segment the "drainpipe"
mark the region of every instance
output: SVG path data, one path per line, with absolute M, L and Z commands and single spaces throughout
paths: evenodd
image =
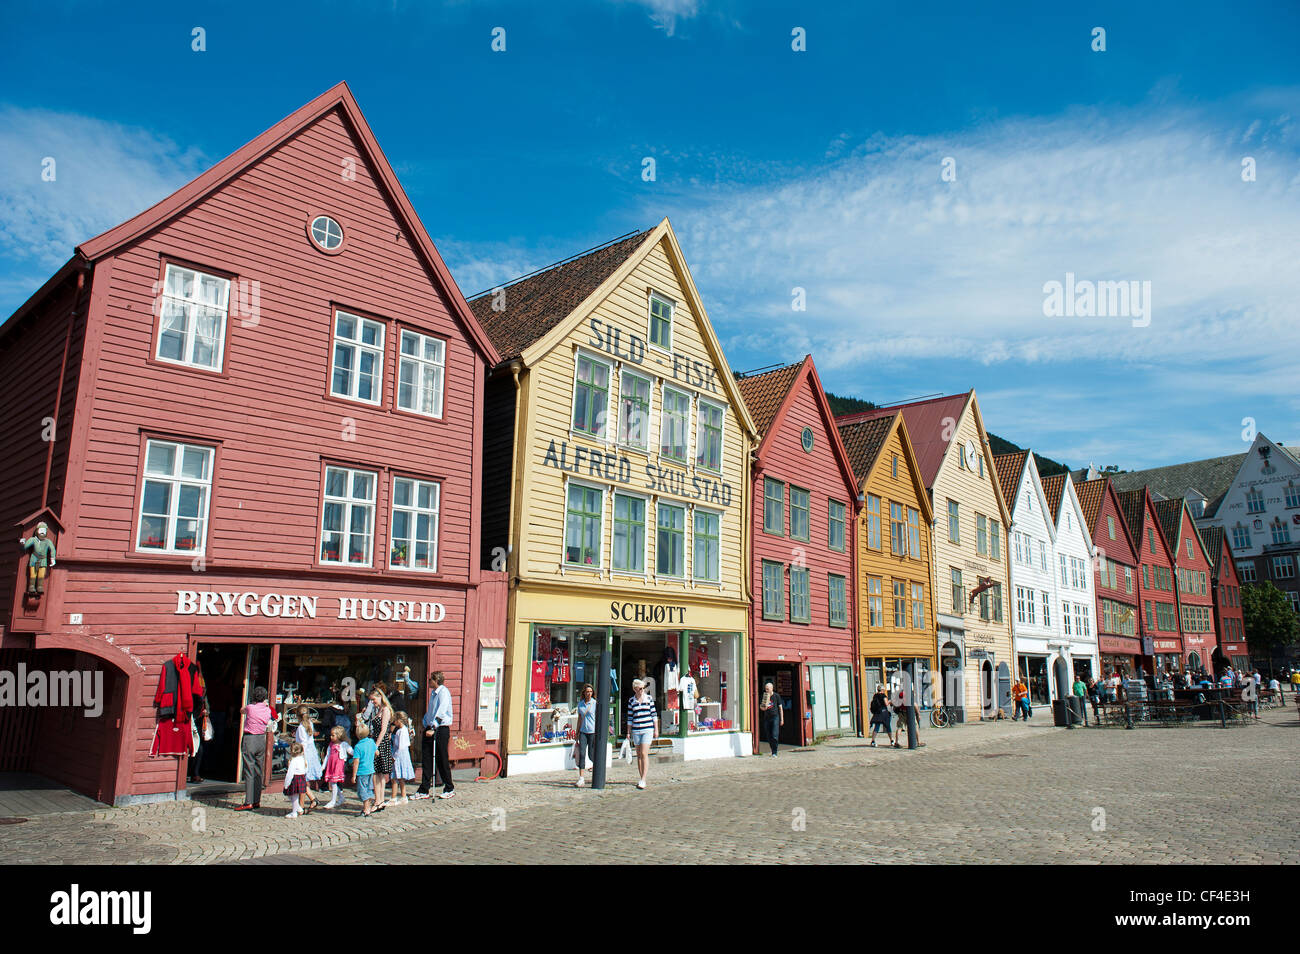
M 525 413 L 520 400 L 522 362 L 516 359 L 508 364 L 514 387 L 515 410 L 511 459 L 512 475 L 507 526 L 506 555 L 507 587 L 507 627 L 515 622 L 516 589 L 518 564 L 514 549 L 517 537 L 515 524 L 521 508 L 517 504 L 523 483 L 523 475 L 520 465 L 521 457 L 527 459 L 520 451 L 521 416 Z M 506 652 L 504 656 L 499 747 L 502 761 L 502 777 L 508 776 L 509 749 L 511 740 L 511 720 L 513 716 L 513 691 L 515 678 L 513 658 L 514 648 L 513 633 L 506 631 Z

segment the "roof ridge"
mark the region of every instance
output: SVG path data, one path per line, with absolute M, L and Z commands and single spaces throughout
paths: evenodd
M 499 288 L 508 288 L 526 280 L 533 278 L 575 262 L 637 236 L 647 235 L 654 230 L 653 227 L 639 231 L 631 231 L 539 268 L 503 282 L 495 284 L 489 288 L 465 297 L 470 301 L 474 301 L 492 293 Z

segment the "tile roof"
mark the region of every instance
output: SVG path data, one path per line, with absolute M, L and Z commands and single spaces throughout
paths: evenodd
M 1219 564 L 1223 551 L 1224 529 L 1218 526 L 1202 528 L 1199 531 L 1205 545 L 1206 555 L 1210 563 L 1213 576 L 1217 579 L 1220 568 Z
M 1050 508 L 1054 522 L 1059 519 L 1066 476 L 1063 472 L 1042 479 L 1043 490 Z
M 993 457 L 994 465 L 1004 497 L 1009 509 L 1014 513 L 1018 491 L 1028 455 L 1028 450 L 1023 450 Z
M 886 416 L 857 420 L 844 423 L 837 420 L 837 427 L 855 475 L 860 483 L 865 480 L 885 444 L 898 412 Z
M 931 489 L 952 438 L 944 439 L 943 431 L 956 432 L 945 421 L 958 421 L 970 396 L 970 391 L 959 394 L 850 414 L 837 418 L 837 423 L 851 423 L 883 417 L 891 417 L 901 410 L 905 420 L 922 479 L 927 489 Z
M 1130 537 L 1136 546 L 1140 548 L 1145 516 L 1145 502 L 1146 486 L 1130 490 L 1118 491 L 1116 495 L 1121 514 L 1128 528 Z
M 1241 467 L 1246 455 L 1242 453 L 1145 470 L 1112 475 L 1112 482 L 1118 490 L 1130 490 L 1147 485 L 1154 494 L 1168 499 L 1182 498 L 1191 490 L 1205 497 L 1207 502 L 1203 517 L 1213 517 Z
M 650 229 L 614 241 L 506 284 L 504 288 L 504 311 L 493 311 L 493 292 L 484 292 L 468 302 L 472 311 L 505 361 L 518 357 L 523 351 L 547 334 L 567 317 L 619 268 L 646 239 Z
M 1095 536 L 1097 523 L 1108 482 L 1106 478 L 1099 478 L 1087 481 L 1076 484 L 1076 490 L 1082 511 L 1091 533 Z
M 1184 501 L 1181 496 L 1176 499 L 1155 501 L 1155 511 L 1168 545 L 1177 559 L 1177 549 L 1179 542 L 1181 519 Z
M 791 387 L 808 360 L 806 356 L 797 363 L 759 374 L 738 378 L 737 384 L 760 438 L 764 436 L 790 391 Z

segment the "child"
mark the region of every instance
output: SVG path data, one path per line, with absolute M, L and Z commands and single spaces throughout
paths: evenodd
M 329 784 L 332 797 L 330 802 L 323 807 L 328 810 L 337 807 L 342 800 L 341 785 L 345 779 L 348 758 L 353 750 L 346 740 L 346 731 L 342 726 L 336 725 L 330 730 L 330 743 L 323 772 L 324 781 Z
M 409 727 L 410 719 L 407 713 L 403 711 L 395 714 L 395 729 L 392 749 L 394 761 L 393 778 L 395 790 L 393 800 L 395 804 L 404 804 L 409 801 L 406 794 L 406 781 L 414 779 L 415 775 L 410 752 L 410 732 Z
M 303 814 L 301 806 L 301 796 L 307 791 L 306 782 L 306 761 L 303 755 L 304 749 L 300 743 L 295 742 L 290 747 L 290 759 L 284 785 L 285 795 L 291 798 L 292 810 L 285 816 L 289 818 L 296 818 Z
M 356 784 L 358 797 L 363 802 L 363 817 L 370 817 L 373 812 L 375 796 L 374 784 L 375 759 L 377 748 L 376 744 L 370 737 L 369 727 L 364 723 L 360 723 L 357 728 L 358 742 L 353 749 L 352 772 L 352 781 Z
M 314 741 L 315 730 L 308 706 L 300 706 L 297 710 L 299 721 L 294 740 L 303 746 L 306 769 L 307 788 L 306 794 L 309 801 L 308 810 L 317 808 L 317 799 L 314 793 L 318 787 L 322 774 L 322 764 Z

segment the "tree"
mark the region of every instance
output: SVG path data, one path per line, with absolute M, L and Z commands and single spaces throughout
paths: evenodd
M 1300 620 L 1283 593 L 1271 582 L 1265 581 L 1260 583 L 1244 585 L 1241 589 L 1241 601 L 1245 634 L 1251 649 L 1257 652 L 1267 651 L 1270 659 L 1300 638 Z

